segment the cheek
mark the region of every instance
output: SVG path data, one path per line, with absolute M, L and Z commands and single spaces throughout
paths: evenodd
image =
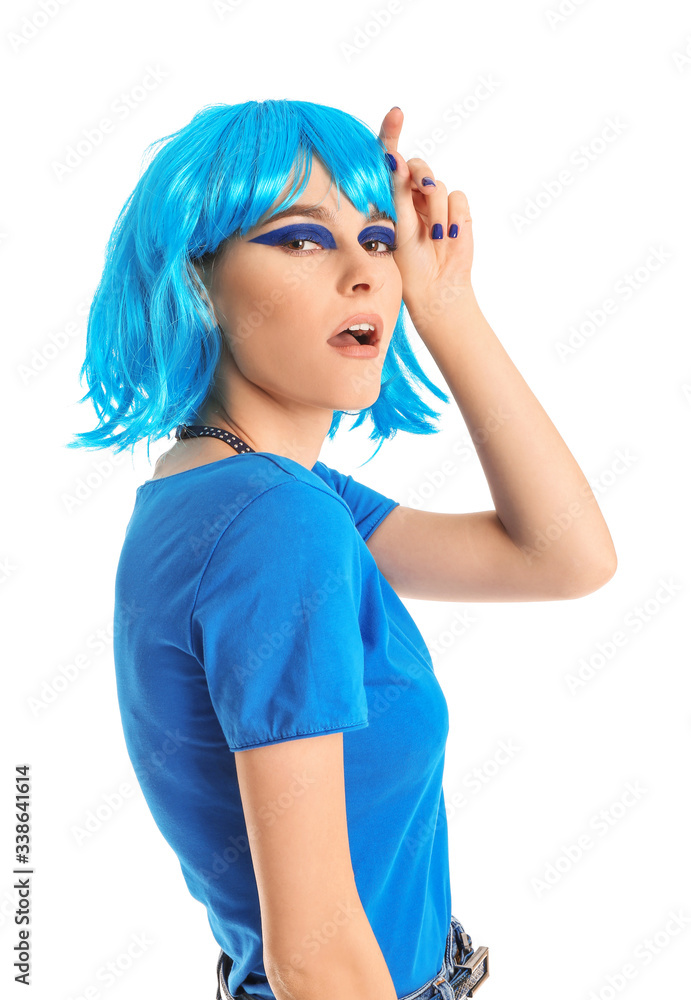
M 227 315 L 240 324 L 250 324 L 258 328 L 276 323 L 302 328 L 319 312 L 318 304 L 324 293 L 324 287 L 322 271 L 325 261 L 322 256 L 295 258 L 281 251 L 276 251 L 251 267 L 245 268 L 242 277 L 234 283 L 235 293 L 227 296 L 229 308 Z
M 388 282 L 388 290 L 391 296 L 391 301 L 401 303 L 403 287 L 402 277 L 395 263 L 392 264 L 392 273 Z
M 294 382 L 305 368 L 305 339 L 313 325 L 303 297 L 288 287 L 271 283 L 265 274 L 254 288 L 248 285 L 242 290 L 233 303 L 228 325 L 231 352 L 242 373 L 251 380 L 268 386 Z

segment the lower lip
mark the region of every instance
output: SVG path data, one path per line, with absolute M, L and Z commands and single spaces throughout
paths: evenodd
M 379 344 L 368 344 L 362 345 L 358 344 L 348 345 L 338 345 L 329 343 L 329 345 L 339 353 L 347 357 L 358 358 L 376 358 L 379 354 Z

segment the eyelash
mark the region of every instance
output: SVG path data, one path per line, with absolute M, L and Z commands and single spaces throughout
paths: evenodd
M 320 246 L 317 241 L 306 238 L 294 238 L 277 244 L 288 253 L 294 256 L 312 255 L 315 250 L 298 251 L 288 250 L 290 243 L 299 242 L 313 242 Z M 377 256 L 384 256 L 392 254 L 398 249 L 398 243 L 394 242 L 387 244 L 382 240 L 373 240 L 365 241 L 365 244 L 370 243 L 383 243 L 388 249 L 384 251 L 371 251 L 372 255 Z

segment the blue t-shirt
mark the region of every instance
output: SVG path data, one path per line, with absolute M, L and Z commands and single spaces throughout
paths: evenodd
M 228 988 L 274 1000 L 263 966 L 260 907 L 236 772 L 235 754 L 245 749 L 332 732 L 342 732 L 350 853 L 359 896 L 400 997 L 416 990 L 441 969 L 451 912 L 447 827 L 442 782 L 449 711 L 425 642 L 407 609 L 378 568 L 365 540 L 398 503 L 318 461 L 311 471 L 289 458 L 265 452 L 239 454 L 140 485 L 126 531 L 115 581 L 114 652 L 118 699 L 128 754 L 154 820 L 178 858 L 190 894 L 204 904 L 215 941 L 233 959 Z

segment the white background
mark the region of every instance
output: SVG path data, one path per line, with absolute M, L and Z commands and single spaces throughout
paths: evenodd
M 449 188 L 466 192 L 474 220 L 474 292 L 491 326 L 556 426 L 594 489 L 618 552 L 618 573 L 601 591 L 572 602 L 466 604 L 406 601 L 430 647 L 452 716 L 445 775 L 451 858 L 453 910 L 477 944 L 490 946 L 491 973 L 481 1000 L 687 997 L 691 917 L 689 783 L 688 531 L 691 376 L 689 305 L 691 11 L 673 0 L 561 3 L 469 2 L 405 1 L 386 3 L 100 1 L 5 4 L 2 11 L 3 179 L 0 251 L 4 283 L 2 608 L 4 619 L 2 818 L 0 861 L 0 963 L 11 997 L 28 995 L 14 981 L 13 768 L 28 761 L 33 777 L 32 997 L 65 1000 L 85 997 L 213 998 L 218 950 L 201 905 L 188 894 L 176 857 L 162 839 L 139 791 L 122 738 L 110 645 L 115 567 L 137 485 L 152 474 L 143 445 L 137 460 L 64 448 L 72 433 L 96 424 L 77 376 L 84 355 L 86 310 L 100 276 L 106 239 L 139 174 L 144 147 L 186 123 L 203 105 L 287 97 L 338 106 L 378 129 L 383 115 L 396 103 L 406 115 L 399 149 L 406 158 L 421 154 Z M 477 453 L 458 459 L 471 439 L 454 401 L 443 410 L 439 435 L 398 434 L 367 467 L 369 426 L 326 443 L 321 459 L 407 505 L 454 513 L 493 508 Z M 62 176 L 56 164 L 106 115 L 116 122 L 113 131 Z M 39 711 L 31 707 L 82 653 L 89 663 Z M 447 389 L 422 341 L 413 335 L 415 349 L 430 378 Z M 589 660 L 593 675 L 574 693 L 566 683 Z M 110 987 L 99 972 L 111 960 L 124 970 Z M 124 118 L 111 112 L 120 95 L 137 95 Z M 589 320 L 608 298 L 617 306 L 601 325 Z M 153 67 L 161 79 L 143 98 L 138 88 Z M 127 958 L 136 934 L 149 943 L 138 958 Z M 577 860 L 571 848 L 585 834 L 592 845 Z M 625 639 L 612 655 L 600 654 L 617 632 Z M 556 194 L 554 183 L 566 168 L 573 182 Z M 591 150 L 587 170 L 576 165 L 580 146 Z M 70 503 L 88 476 L 86 499 Z M 528 201 L 538 199 L 538 210 L 525 222 Z M 170 441 L 152 447 L 152 462 Z

